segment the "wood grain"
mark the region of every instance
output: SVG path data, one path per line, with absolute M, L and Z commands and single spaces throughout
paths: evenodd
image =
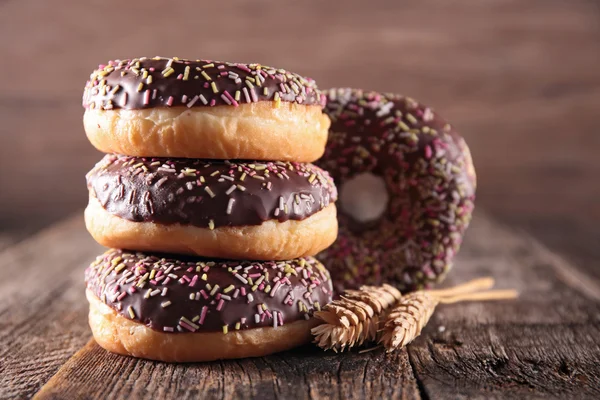
M 39 391 L 37 398 L 188 398 L 199 397 L 213 399 L 248 398 L 329 398 L 449 398 L 598 398 L 600 391 L 600 284 L 525 234 L 500 225 L 479 210 L 476 215 L 454 269 L 448 280 L 448 285 L 487 275 L 495 276 L 498 288 L 515 288 L 523 294 L 517 301 L 440 305 L 422 336 L 405 349 L 390 356 L 378 351 L 361 354 L 354 352 L 341 354 L 325 353 L 311 346 L 262 358 L 199 364 L 177 365 L 139 360 L 106 353 L 91 340 L 86 318 L 87 306 L 83 293 L 82 275 L 84 266 L 101 251 L 85 233 L 81 217 L 77 217 L 0 254 L 0 265 L 10 278 L 0 281 L 0 350 L 0 398 L 28 397 Z M 22 290 L 18 282 L 29 282 L 28 290 Z

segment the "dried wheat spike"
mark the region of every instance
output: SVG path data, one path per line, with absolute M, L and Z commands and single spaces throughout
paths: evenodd
M 315 313 L 316 318 L 322 320 L 323 324 L 313 328 L 311 332 L 315 337 L 314 342 L 320 347 L 326 350 L 343 351 L 344 349 L 362 345 L 366 341 L 375 341 L 377 334 L 381 314 L 401 298 L 401 293 L 392 286 L 385 284 L 381 286 L 364 286 L 357 290 L 351 290 L 345 291 L 343 296 L 327 305 L 320 311 Z
M 385 348 L 387 352 L 406 346 L 418 336 L 430 319 L 438 303 L 443 303 L 447 304 L 464 301 L 473 301 L 511 299 L 518 297 L 518 293 L 513 290 L 485 290 L 493 286 L 494 281 L 490 278 L 482 278 L 449 289 L 415 292 L 401 298 L 387 316 L 379 341 Z M 485 291 L 473 292 L 484 288 Z
M 408 295 L 401 298 L 398 303 L 388 315 L 383 328 L 383 333 L 379 341 L 385 347 L 387 352 L 391 352 L 397 348 L 405 346 L 418 336 L 431 317 L 439 300 L 439 299 L 423 291 L 419 291 Z

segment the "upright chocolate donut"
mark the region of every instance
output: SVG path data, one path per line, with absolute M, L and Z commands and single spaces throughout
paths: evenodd
M 356 287 L 362 284 L 394 283 L 402 290 L 420 289 L 440 280 L 452 265 L 452 259 L 459 248 L 465 231 L 470 222 L 475 194 L 476 178 L 469 150 L 463 138 L 445 121 L 428 107 L 404 96 L 351 89 L 332 89 L 327 92 L 327 105 L 325 110 L 332 122 L 325 154 L 318 164 L 331 173 L 340 191 L 339 237 L 335 244 L 320 254 L 320 258 L 331 272 L 337 290 Z
M 85 87 L 83 98 L 85 131 L 92 144 L 102 152 L 123 154 L 132 156 L 272 160 L 311 162 L 322 156 L 330 122 L 322 112 L 324 98 L 318 90 L 314 81 L 291 72 L 262 65 L 160 57 L 109 61 L 106 65 L 100 65 L 91 75 Z

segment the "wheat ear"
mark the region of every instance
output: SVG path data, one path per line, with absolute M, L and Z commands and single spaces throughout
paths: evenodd
M 438 303 L 453 303 L 463 301 L 513 299 L 519 294 L 513 290 L 480 291 L 491 288 L 495 282 L 490 278 L 482 278 L 448 289 L 415 292 L 402 297 L 388 315 L 384 324 L 379 342 L 384 346 L 387 353 L 405 346 L 418 336 L 431 317 Z
M 365 341 L 376 341 L 381 315 L 401 298 L 401 292 L 389 285 L 385 284 L 381 286 L 364 286 L 357 290 L 346 290 L 339 300 L 335 300 L 327 305 L 322 310 L 315 313 L 315 317 L 323 322 L 311 330 L 314 337 L 314 343 L 325 350 L 332 349 L 336 352 L 362 345 Z

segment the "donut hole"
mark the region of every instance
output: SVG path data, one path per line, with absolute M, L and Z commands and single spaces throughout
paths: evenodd
M 340 193 L 340 200 L 342 211 L 352 219 L 355 224 L 364 228 L 372 226 L 380 220 L 387 208 L 389 199 L 389 194 L 384 179 L 369 172 L 365 172 L 357 175 L 343 183 Z

